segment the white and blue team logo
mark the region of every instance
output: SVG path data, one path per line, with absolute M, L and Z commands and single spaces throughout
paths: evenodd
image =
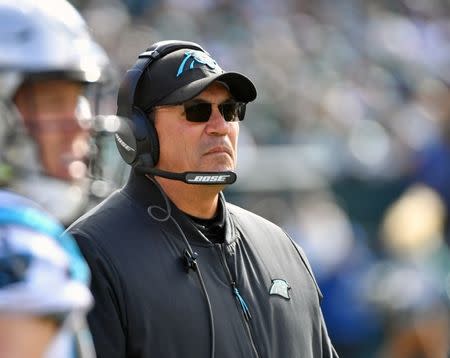
M 288 300 L 290 300 L 289 290 L 291 289 L 291 288 L 287 282 L 288 281 L 286 281 L 282 279 L 273 279 L 272 282 L 269 293 L 271 295 L 277 295 L 282 297 Z
M 209 68 L 214 72 L 223 72 L 215 60 L 210 57 L 207 53 L 195 50 L 189 50 L 191 51 L 186 51 L 183 60 L 180 65 L 177 72 L 177 78 L 181 75 L 186 71 L 200 66 L 205 65 Z

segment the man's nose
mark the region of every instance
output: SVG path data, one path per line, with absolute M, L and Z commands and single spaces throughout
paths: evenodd
M 228 134 L 230 126 L 230 123 L 226 121 L 224 117 L 215 103 L 213 106 L 212 104 L 212 111 L 209 120 L 208 120 L 206 129 L 208 133 L 208 134 L 215 135 L 224 135 Z

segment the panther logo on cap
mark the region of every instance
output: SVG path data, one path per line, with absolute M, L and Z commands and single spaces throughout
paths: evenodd
M 215 72 L 222 72 L 222 70 L 214 59 L 213 59 L 205 52 L 189 50 L 191 51 L 185 51 L 184 58 L 179 67 L 177 73 L 177 77 L 183 74 L 184 71 L 192 69 L 200 66 L 205 65 Z

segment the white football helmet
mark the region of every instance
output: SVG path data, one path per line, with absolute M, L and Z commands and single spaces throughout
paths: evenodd
M 95 96 L 96 90 L 111 79 L 112 70 L 108 58 L 103 50 L 91 37 L 85 22 L 75 8 L 65 0 L 40 1 L 30 0 L 0 0 L 0 186 L 7 187 L 36 201 L 59 220 L 66 224 L 71 223 L 87 206 L 90 188 L 90 184 L 86 177 L 69 180 L 61 180 L 45 174 L 39 152 L 39 144 L 35 142 L 24 127 L 22 118 L 14 103 L 14 97 L 21 85 L 29 80 L 36 81 L 40 79 L 69 79 L 86 85 L 86 94 Z M 93 117 L 92 108 L 97 98 L 90 101 L 85 97 L 80 97 L 77 109 L 77 118 L 83 128 L 89 127 Z
M 34 317 L 55 317 L 56 322 L 59 322 L 58 330 L 50 344 L 45 358 L 95 358 L 95 351 L 86 320 L 86 314 L 92 306 L 93 299 L 89 289 L 90 271 L 74 240 L 56 220 L 33 202 L 23 197 L 4 190 L 0 190 L 0 314 L 11 314 L 28 315 Z

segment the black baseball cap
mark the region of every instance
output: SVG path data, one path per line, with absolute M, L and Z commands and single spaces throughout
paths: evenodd
M 226 84 L 231 94 L 236 101 L 248 103 L 254 100 L 257 94 L 256 89 L 252 81 L 242 74 L 235 72 L 225 72 L 209 54 L 203 51 L 186 48 L 177 50 L 166 55 L 151 64 L 142 75 L 137 86 L 134 98 L 134 105 L 146 112 L 155 106 L 162 105 L 176 105 L 187 101 L 197 96 L 212 83 L 216 81 Z

